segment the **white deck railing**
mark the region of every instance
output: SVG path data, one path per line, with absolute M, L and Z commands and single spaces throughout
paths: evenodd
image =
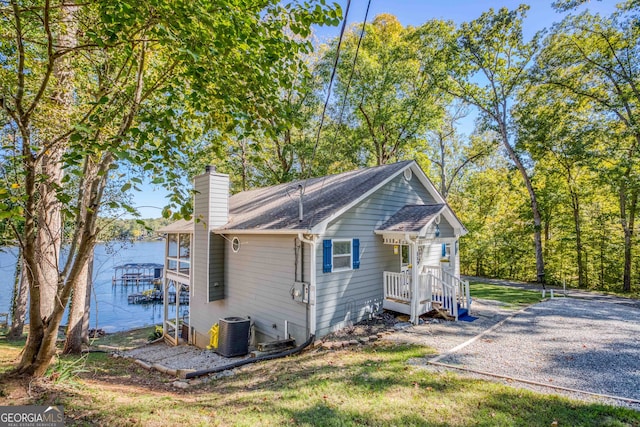
M 458 319 L 457 291 L 456 287 L 435 276 L 431 272 L 427 273 L 429 278 L 428 282 L 430 283 L 431 293 L 431 301 L 440 304 L 441 308 L 445 310 L 453 316 L 457 321 Z
M 465 309 L 470 313 L 471 298 L 469 292 L 469 283 L 460 279 L 451 273 L 437 266 L 423 266 L 418 277 L 418 283 L 416 283 L 416 298 L 412 302 L 412 293 L 413 289 L 411 275 L 406 273 L 384 272 L 383 277 L 384 297 L 385 301 L 393 300 L 407 304 L 411 304 L 411 316 L 418 316 L 431 309 L 431 303 L 436 302 L 453 317 L 458 321 L 459 309 Z M 398 307 L 387 307 L 395 310 Z M 400 309 L 405 311 L 405 306 Z
M 471 300 L 470 295 L 469 285 L 468 281 L 465 281 L 443 269 L 442 274 L 443 281 L 447 283 L 456 288 L 456 295 L 457 303 L 461 309 L 466 309 L 470 315 Z
M 439 266 L 435 266 L 423 265 L 419 273 L 423 275 L 427 275 L 430 273 L 435 277 L 442 279 L 442 268 Z
M 411 277 L 405 273 L 383 272 L 384 290 L 384 299 L 394 299 L 409 302 L 411 301 Z

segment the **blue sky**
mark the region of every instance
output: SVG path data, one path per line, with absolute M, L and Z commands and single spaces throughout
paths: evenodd
M 395 15 L 403 25 L 417 26 L 433 18 L 453 21 L 457 24 L 475 19 L 483 12 L 491 8 L 498 9 L 502 7 L 514 9 L 523 1 L 507 0 L 498 1 L 490 0 L 372 0 L 369 15 L 369 20 L 382 13 L 389 13 Z M 523 26 L 525 37 L 530 38 L 538 31 L 550 27 L 553 23 L 561 20 L 563 15 L 556 12 L 551 6 L 551 0 L 536 0 L 528 2 L 530 8 Z M 142 187 L 143 191 L 134 195 L 135 205 L 139 207 L 142 218 L 156 218 L 161 216 L 161 209 L 166 203 L 166 191 L 160 187 L 147 184 Z M 348 18 L 348 24 L 362 22 L 364 18 L 367 4 L 367 0 L 352 0 Z M 581 7 L 580 11 L 588 8 L 593 12 L 608 14 L 615 9 L 616 0 L 592 1 Z M 323 42 L 339 35 L 339 27 L 322 27 L 316 29 L 316 36 Z M 347 0 L 339 0 L 338 3 L 342 5 L 344 14 Z
M 475 19 L 483 12 L 491 8 L 496 9 L 503 7 L 514 9 L 524 3 L 530 6 L 524 26 L 525 37 L 530 37 L 536 32 L 561 20 L 563 15 L 555 11 L 551 6 L 552 0 L 534 0 L 528 1 L 504 0 L 500 1 L 492 0 L 372 0 L 369 15 L 369 20 L 381 13 L 389 13 L 397 16 L 403 25 L 417 26 L 431 19 L 438 19 L 451 20 L 458 24 Z M 363 22 L 367 4 L 367 0 L 352 0 L 347 23 Z M 599 12 L 608 14 L 614 10 L 617 1 L 613 0 L 596 1 L 592 0 L 578 10 L 582 11 L 587 7 L 593 12 Z M 333 27 L 328 29 L 319 29 L 318 34 L 323 40 L 326 33 L 330 36 L 338 36 L 339 28 Z M 347 3 L 347 0 L 337 0 L 343 8 L 343 14 Z

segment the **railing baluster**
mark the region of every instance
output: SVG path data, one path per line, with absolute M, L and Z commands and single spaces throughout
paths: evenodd
M 442 270 L 440 267 L 425 266 L 419 275 L 415 290 L 417 301 L 427 300 L 440 303 L 443 309 L 447 310 L 452 315 L 457 318 L 459 308 L 463 308 L 469 310 L 470 303 L 469 288 L 468 282 L 464 281 L 447 271 Z M 407 277 L 405 273 L 383 272 L 384 290 L 384 297 L 407 301 L 411 301 L 412 291 L 412 283 Z

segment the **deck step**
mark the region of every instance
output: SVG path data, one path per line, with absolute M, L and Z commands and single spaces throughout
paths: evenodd
M 458 302 L 458 317 L 459 319 L 468 315 L 469 315 L 469 311 L 468 308 L 462 308 L 460 304 Z

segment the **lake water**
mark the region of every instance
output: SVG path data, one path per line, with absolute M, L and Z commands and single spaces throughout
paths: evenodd
M 96 246 L 94 255 L 93 290 L 91 301 L 91 328 L 100 328 L 108 332 L 114 332 L 162 323 L 163 307 L 162 303 L 135 304 L 129 304 L 127 296 L 132 293 L 141 292 L 152 287 L 152 285 L 128 286 L 112 285 L 112 278 L 114 274 L 114 267 L 120 265 L 128 263 L 154 263 L 163 264 L 165 246 L 163 241 L 148 242 L 101 244 Z M 0 252 L 0 312 L 9 312 L 17 250 L 13 248 L 4 248 L 6 252 Z M 175 316 L 175 306 L 170 305 L 170 316 Z M 181 306 L 181 316 L 187 312 L 187 306 Z M 62 323 L 67 324 L 66 313 Z

